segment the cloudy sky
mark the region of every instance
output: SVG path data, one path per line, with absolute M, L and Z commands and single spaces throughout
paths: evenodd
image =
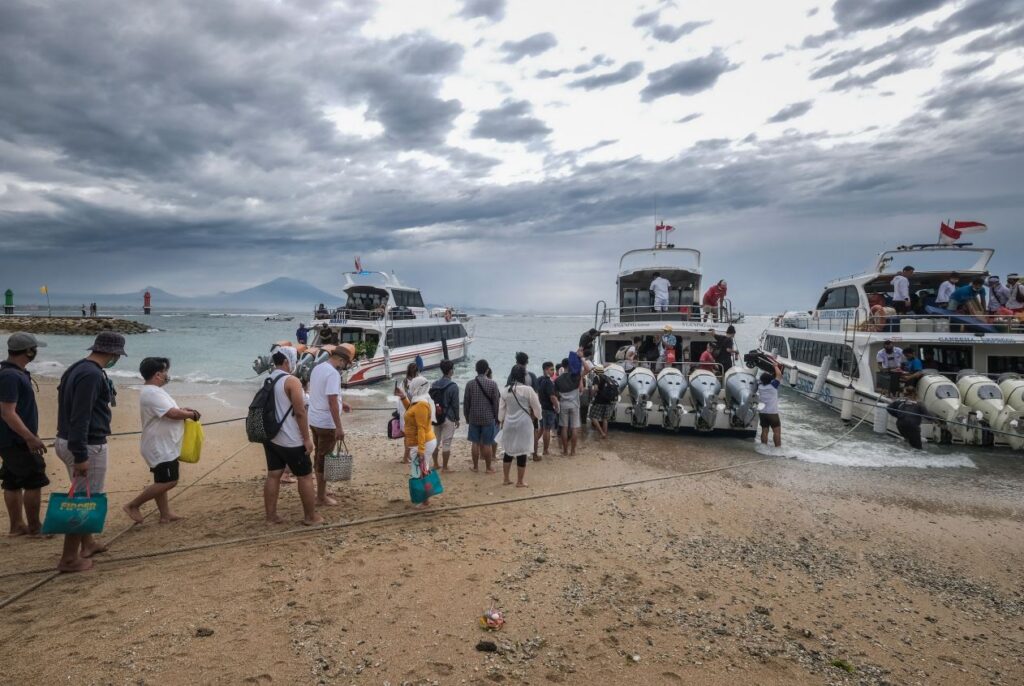
M 335 293 L 357 254 L 368 269 L 394 270 L 433 301 L 538 311 L 591 311 L 597 297 L 611 297 L 619 254 L 652 243 L 655 208 L 676 229 L 674 241 L 704 250 L 706 279 L 726 278 L 738 309 L 767 312 L 809 306 L 827 278 L 860 270 L 885 246 L 935 240 L 942 218 L 982 220 L 991 227 L 980 241 L 998 249 L 994 272 L 1024 271 L 1024 0 L 683 1 L 417 0 L 400 1 L 240 0 L 46 2 L 41 0 L 4 0 L 0 9 L 0 286 L 28 292 L 47 282 L 52 291 L 121 292 L 152 285 L 185 295 L 244 288 L 281 275 L 297 276 Z

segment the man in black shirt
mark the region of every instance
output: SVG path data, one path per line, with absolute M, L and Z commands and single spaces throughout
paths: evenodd
M 67 467 L 69 476 L 76 491 L 84 489 L 86 485 L 92 494 L 104 493 L 108 454 L 106 441 L 111 432 L 111 405 L 116 394 L 104 370 L 113 367 L 125 353 L 123 336 L 113 332 L 101 332 L 96 338 L 88 356 L 72 365 L 64 373 L 58 387 L 58 424 L 55 451 Z M 92 535 L 65 535 L 64 547 L 58 570 L 62 572 L 81 572 L 93 567 L 92 556 L 106 551 L 106 547 L 94 539 Z
M 916 401 L 916 393 L 912 387 L 908 387 L 905 391 L 905 397 L 898 399 L 889 405 L 887 409 L 889 413 L 897 419 L 897 430 L 908 442 L 913 449 L 919 450 L 923 448 L 921 436 L 921 425 L 923 417 L 928 415 L 927 410 L 921 404 Z
M 49 485 L 43 456 L 47 449 L 38 435 L 38 411 L 31 376 L 26 367 L 36 356 L 38 348 L 47 345 L 30 334 L 18 332 L 10 336 L 7 343 L 8 355 L 6 361 L 0 363 L 0 461 L 0 481 L 9 518 L 11 536 L 38 535 L 41 529 L 40 514 L 41 488 Z
M 735 354 L 735 347 L 734 338 L 736 331 L 735 326 L 731 325 L 726 329 L 726 335 L 718 335 L 712 328 L 710 331 L 714 337 L 717 348 L 716 361 L 721 366 L 721 375 L 732 368 Z
M 558 420 L 558 395 L 551 377 L 554 376 L 555 368 L 553 362 L 547 361 L 542 364 L 542 376 L 538 379 L 536 390 L 538 394 L 542 411 L 542 415 L 536 438 L 534 452 L 536 456 L 539 440 L 543 436 L 543 455 L 548 456 L 552 429 L 557 432 L 559 427 Z
M 594 352 L 594 343 L 597 337 L 598 333 L 597 329 L 592 328 L 581 335 L 579 342 L 579 353 L 582 358 L 592 359 Z

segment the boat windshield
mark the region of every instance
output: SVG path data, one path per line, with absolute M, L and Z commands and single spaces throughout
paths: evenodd
M 906 266 L 913 266 L 917 272 L 924 273 L 936 272 L 945 273 L 956 271 L 963 273 L 984 272 L 993 252 L 989 249 L 945 248 L 937 246 L 920 249 L 889 251 L 882 254 L 877 264 L 877 271 L 884 274 L 896 274 Z
M 700 273 L 700 252 L 692 249 L 670 248 L 653 248 L 641 250 L 635 250 L 625 253 L 620 260 L 619 276 L 640 271 L 663 270 L 667 271 L 678 270 L 694 273 Z

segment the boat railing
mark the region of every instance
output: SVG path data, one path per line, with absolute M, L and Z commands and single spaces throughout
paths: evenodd
M 731 319 L 731 305 L 727 300 L 713 308 L 696 305 L 684 305 L 666 306 L 662 309 L 654 306 L 608 307 L 604 301 L 599 301 L 595 308 L 595 328 L 600 329 L 606 324 L 644 322 L 663 323 L 728 323 Z
M 773 324 L 778 327 L 816 331 L 913 334 L 918 333 L 1024 333 L 1024 317 L 1017 315 L 1005 315 L 993 314 L 973 315 L 957 313 L 945 314 L 922 314 L 912 313 L 902 314 L 880 313 L 868 314 L 861 308 L 835 311 L 823 310 L 807 313 L 788 313 L 775 317 Z

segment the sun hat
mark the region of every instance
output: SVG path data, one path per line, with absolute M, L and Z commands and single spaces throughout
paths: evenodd
M 348 361 L 354 360 L 356 353 L 355 346 L 349 343 L 342 343 L 334 348 L 331 354 L 340 357 L 347 357 Z
M 605 373 L 605 369 L 603 365 L 598 364 L 593 367 L 593 372 L 597 374 L 603 374 Z
M 666 324 L 663 328 L 663 331 L 666 332 L 670 333 L 674 330 L 673 329 L 671 325 Z
M 46 343 L 38 340 L 34 335 L 24 332 L 15 332 L 8 338 L 7 349 L 13 352 L 19 352 L 40 347 L 46 347 Z
M 92 346 L 88 350 L 94 352 L 106 354 L 113 354 L 121 356 L 127 356 L 124 347 L 126 340 L 123 335 L 110 331 L 103 331 L 97 335 Z

